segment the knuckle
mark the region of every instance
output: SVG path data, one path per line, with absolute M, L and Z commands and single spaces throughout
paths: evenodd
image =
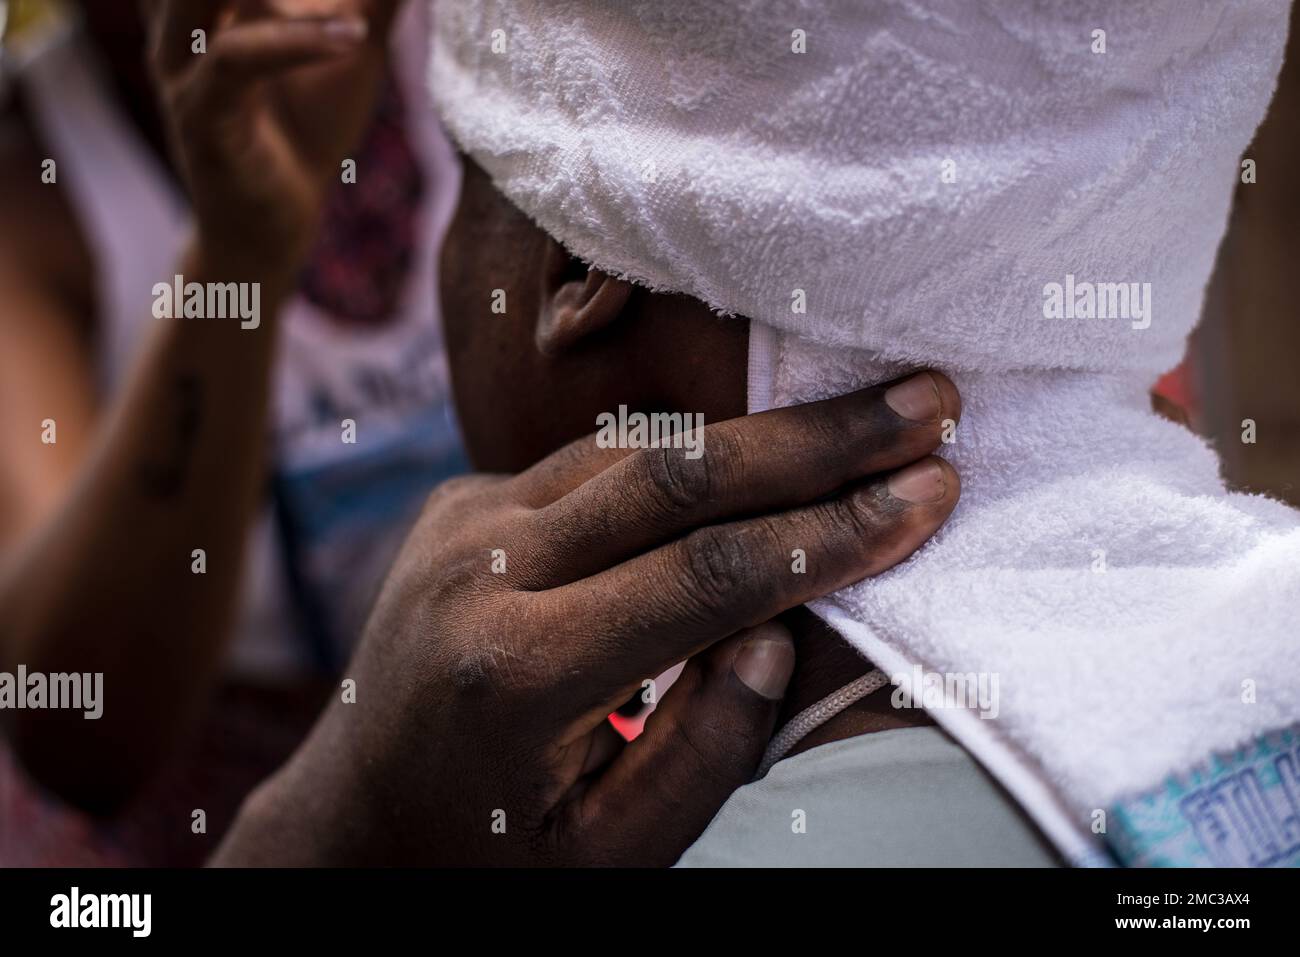
M 555 570 L 567 569 L 574 563 L 586 565 L 592 547 L 615 540 L 617 536 L 614 524 L 616 519 L 627 512 L 627 508 L 575 508 L 569 503 L 562 500 L 526 515 L 524 522 L 528 527 L 530 540 L 535 542 L 540 564 Z
M 805 521 L 800 521 L 800 538 L 809 537 L 819 559 L 812 563 L 813 576 L 819 588 L 839 581 L 846 569 L 859 569 L 870 564 L 871 557 L 882 542 L 883 523 L 880 515 L 868 508 L 855 505 L 846 500 L 833 500 L 810 506 Z
M 819 522 L 835 536 L 847 541 L 857 541 L 865 545 L 875 541 L 889 528 L 898 524 L 903 517 L 887 498 L 873 488 L 824 503 L 818 509 Z
M 681 449 L 664 447 L 646 450 L 641 453 L 640 463 L 653 501 L 665 512 L 671 514 L 694 509 L 700 502 L 709 500 L 715 492 L 715 472 L 710 455 L 689 460 Z
M 531 699 L 531 690 L 537 686 L 536 669 L 527 656 L 510 647 L 486 642 L 458 647 L 449 654 L 446 666 L 446 675 L 457 701 L 469 706 L 491 704 L 494 708 L 506 703 L 513 708 Z
M 464 504 L 465 499 L 492 487 L 498 480 L 493 477 L 477 474 L 467 474 L 446 479 L 434 488 L 427 497 L 421 513 L 426 517 L 448 503 Z
M 753 566 L 748 537 L 735 528 L 709 526 L 693 532 L 684 539 L 685 571 L 684 586 L 695 601 L 705 608 L 711 610 L 728 607 L 752 592 Z
M 862 575 L 876 574 L 905 557 L 911 550 L 920 545 L 931 530 L 925 510 L 904 507 L 890 496 L 881 482 L 855 490 L 836 500 L 821 504 L 815 510 L 818 533 L 823 547 L 827 554 L 837 557 L 837 568 L 851 567 Z
M 445 480 L 435 489 L 431 497 L 438 496 L 445 498 L 458 498 L 484 489 L 493 484 L 493 480 L 489 477 L 482 474 L 468 474 L 451 477 Z
M 714 487 L 722 491 L 726 486 L 726 481 L 738 478 L 745 473 L 747 455 L 746 444 L 741 435 L 730 423 L 724 423 L 708 432 L 703 454 L 696 461 L 701 462 L 712 461 L 715 479 L 719 483 Z

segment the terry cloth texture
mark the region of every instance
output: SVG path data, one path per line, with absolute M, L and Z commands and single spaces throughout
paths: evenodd
M 982 717 L 952 693 L 929 702 L 934 717 L 997 776 L 1071 862 L 1294 863 L 1300 860 L 1300 756 L 1288 731 L 1300 718 L 1300 517 L 1269 499 L 1225 493 L 1213 452 L 1191 434 L 1152 415 L 1147 390 L 1176 361 L 1197 318 L 1246 147 L 1270 100 L 1286 41 L 1287 0 L 1044 0 L 1032 4 L 983 0 L 670 0 L 622 3 L 477 0 L 444 8 L 434 46 L 431 85 L 451 133 L 511 200 L 584 261 L 652 288 L 691 293 L 718 311 L 751 317 L 750 411 L 838 394 L 925 365 L 950 373 L 963 394 L 965 415 L 945 453 L 962 474 L 963 499 L 945 529 L 907 563 L 812 606 L 881 669 L 901 682 L 914 672 L 998 676 L 998 716 Z

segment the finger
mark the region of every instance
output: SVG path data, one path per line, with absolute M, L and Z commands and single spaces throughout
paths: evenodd
M 890 568 L 920 547 L 950 514 L 959 496 L 960 482 L 951 465 L 933 456 L 893 474 L 856 486 L 823 502 L 783 512 L 699 529 L 675 541 L 591 577 L 538 594 L 542 631 L 578 620 L 598 623 L 583 647 L 572 649 L 571 673 L 583 676 L 585 694 L 599 687 L 613 697 L 727 635 Z
M 752 779 L 777 720 L 780 704 L 796 662 L 791 633 L 777 622 L 770 622 L 732 637 L 690 663 L 649 720 L 644 733 L 622 751 L 605 772 L 582 793 L 561 820 L 565 826 L 581 831 L 565 836 L 614 860 L 633 861 L 646 866 L 670 866 L 697 837 L 730 795 Z
M 369 32 L 365 20 L 358 18 L 334 19 L 264 19 L 232 26 L 222 30 L 210 43 L 195 78 L 197 106 L 208 118 L 238 107 L 240 94 L 262 79 L 296 67 L 329 59 L 356 51 Z
M 955 385 L 945 375 L 930 369 L 881 384 L 824 400 L 780 408 L 707 425 L 703 447 L 708 451 L 719 430 L 740 432 L 741 449 L 755 446 L 762 448 L 791 434 L 831 435 L 838 447 L 858 439 L 873 440 L 891 435 L 895 429 L 914 429 L 941 434 L 944 419 L 959 420 L 962 404 Z M 595 434 L 579 438 L 515 478 L 522 496 L 531 499 L 534 508 L 549 504 L 623 461 L 640 454 L 635 448 L 602 448 L 595 444 Z M 890 399 L 908 411 L 904 415 L 880 403 L 886 393 L 920 374 L 929 375 L 942 404 L 937 417 L 918 412 L 915 400 L 905 401 L 901 393 L 895 392 Z
M 898 468 L 937 449 L 947 422 L 955 422 L 961 411 L 956 387 L 942 374 L 923 372 L 902 380 L 834 399 L 721 422 L 704 429 L 701 456 L 690 459 L 681 448 L 648 449 L 627 456 L 536 513 L 525 534 L 527 554 L 545 556 L 549 586 L 585 577 L 699 526 L 736 516 L 784 509 L 811 502 L 868 475 Z
M 585 776 L 598 770 L 611 762 L 626 746 L 625 740 L 609 723 L 602 723 L 593 731 L 580 773 Z
M 150 11 L 150 32 L 153 61 L 164 76 L 182 68 L 193 61 L 194 30 L 203 30 L 210 40 L 226 0 L 153 0 Z
M 583 483 L 636 453 L 636 449 L 605 447 L 598 446 L 594 432 L 572 441 L 517 475 L 513 480 L 516 498 L 531 508 L 540 509 L 554 502 Z

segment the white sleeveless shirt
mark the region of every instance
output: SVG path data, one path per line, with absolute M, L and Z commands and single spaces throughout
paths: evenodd
M 425 180 L 416 247 L 395 316 L 380 328 L 357 328 L 339 323 L 299 295 L 281 315 L 280 344 L 272 391 L 270 443 L 273 498 L 251 529 L 232 663 L 233 672 L 272 678 L 290 676 L 313 663 L 339 666 L 355 640 L 386 569 L 426 494 L 437 481 L 466 468 L 453 415 L 439 320 L 436 271 L 438 252 L 459 188 L 460 169 L 430 105 L 425 76 L 431 11 L 425 4 L 408 4 L 394 25 L 392 70 L 405 102 L 404 128 Z M 97 266 L 99 387 L 105 398 L 120 387 L 152 321 L 152 286 L 171 279 L 191 227 L 189 209 L 165 170 L 108 92 L 113 89 L 80 29 L 65 23 L 23 65 L 18 75 L 41 137 L 57 163 L 58 179 L 71 203 Z M 356 421 L 356 444 L 341 441 L 343 418 Z

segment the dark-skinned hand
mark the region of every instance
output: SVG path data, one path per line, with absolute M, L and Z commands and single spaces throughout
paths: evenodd
M 953 510 L 960 487 L 953 468 L 934 456 L 945 420 L 959 417 L 956 388 L 940 374 L 922 374 L 909 402 L 894 402 L 915 418 L 905 418 L 885 402 L 887 386 L 706 426 L 703 457 L 688 460 L 683 449 L 601 450 L 592 436 L 574 443 L 515 477 L 478 476 L 451 482 L 434 492 L 390 574 L 346 677 L 355 683 L 355 703 L 333 702 L 296 756 L 248 800 L 215 860 L 225 864 L 424 864 L 669 865 L 698 836 L 730 793 L 751 779 L 769 738 L 795 658 L 790 637 L 773 616 L 891 567 L 921 546 Z M 685 658 L 690 662 L 634 742 L 623 745 L 606 716 L 654 677 Z M 794 549 L 806 553 L 806 571 L 795 572 Z

